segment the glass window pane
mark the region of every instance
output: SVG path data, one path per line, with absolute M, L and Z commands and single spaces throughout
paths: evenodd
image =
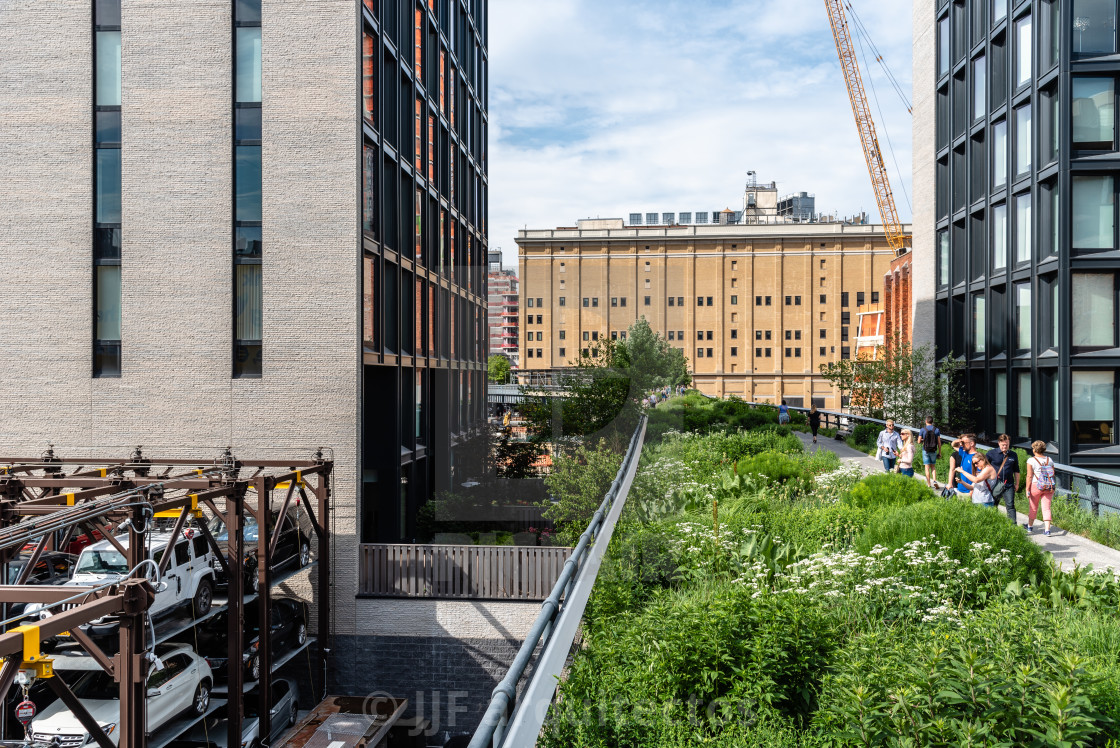
M 261 19 L 261 0 L 236 0 L 235 11 L 235 21 L 242 23 L 260 23 Z
M 121 255 L 121 230 L 118 228 L 97 228 L 95 231 L 95 246 L 94 257 L 97 259 L 120 259 Z
M 939 75 L 943 75 L 948 72 L 950 65 L 950 45 L 949 20 L 947 16 L 938 23 L 938 71 Z
M 1073 33 L 1073 48 L 1076 55 L 1110 54 L 1116 52 L 1116 0 L 1074 0 L 1072 13 Z
M 1032 25 L 1031 16 L 1027 15 L 1015 22 L 1016 36 L 1016 88 L 1029 82 L 1032 77 Z
M 973 63 L 973 118 L 976 119 L 983 117 L 986 112 L 986 58 L 982 56 L 975 59 Z
M 262 201 L 261 146 L 236 146 L 235 182 L 236 186 L 236 202 L 235 221 L 262 221 Z
M 377 149 L 367 144 L 363 146 L 364 152 L 363 185 L 363 231 L 372 235 L 376 235 L 376 222 L 378 205 L 376 198 L 376 182 L 379 170 L 377 160 Z
M 1113 274 L 1093 273 L 1073 273 L 1072 278 L 1072 297 L 1078 301 L 1071 308 L 1072 346 L 1097 347 L 1112 347 L 1115 343 L 1115 301 L 1114 278 Z
M 261 29 L 258 27 L 236 28 L 236 63 L 235 102 L 262 102 L 261 49 Z
M 98 144 L 117 143 L 121 143 L 121 113 L 118 109 L 117 111 L 98 111 L 95 113 L 96 141 Z
M 1019 107 L 1015 111 L 1015 175 L 1022 175 L 1030 172 L 1032 164 L 1032 115 L 1031 106 L 1029 103 Z
M 95 196 L 96 210 L 96 222 L 104 224 L 121 224 L 121 150 L 116 148 L 103 148 L 96 150 L 96 192 Z
M 97 31 L 96 36 L 96 67 L 95 104 L 101 106 L 121 106 L 121 31 Z
M 1072 392 L 1072 414 L 1074 438 L 1078 443 L 1114 443 L 1114 416 L 1115 374 L 1111 371 L 1083 371 L 1073 370 L 1071 374 Z
M 1006 373 L 997 373 L 994 380 L 995 384 L 995 430 L 999 433 L 1003 433 L 1007 431 L 1006 421 L 1008 400 L 1008 379 Z
M 949 286 L 950 270 L 950 253 L 948 232 L 944 231 L 938 233 L 939 261 L 939 286 L 944 287 Z
M 976 353 L 984 353 L 986 349 L 986 298 L 982 295 L 977 295 L 973 297 L 973 351 Z
M 235 139 L 241 141 L 261 141 L 261 108 L 254 106 L 235 108 Z
M 98 378 L 121 377 L 121 346 L 119 342 L 99 342 L 94 345 L 93 375 Z
M 1015 259 L 1016 263 L 1030 262 L 1031 257 L 1032 227 L 1031 214 L 1031 197 L 1030 192 L 1015 196 Z
M 96 295 L 97 299 L 96 312 L 95 339 L 105 341 L 119 341 L 121 337 L 121 269 L 119 265 L 104 265 L 96 267 Z
M 1002 20 L 1006 17 L 1008 8 L 1008 0 L 991 0 L 991 20 L 993 25 Z
M 1074 144 L 1084 147 L 1106 150 L 1113 149 L 1115 126 L 1115 103 L 1114 80 L 1110 78 L 1087 78 L 1081 77 L 1072 79 L 1073 100 L 1072 105 L 1072 135 Z
M 1031 374 L 1028 372 L 1018 374 L 1018 435 L 1023 438 L 1031 437 L 1030 418 L 1032 414 L 1032 401 Z
M 1032 312 L 1031 305 L 1031 288 L 1029 283 L 1022 283 L 1015 286 L 1016 323 L 1017 331 L 1017 350 L 1031 350 L 1031 316 Z
M 1007 205 L 1003 203 L 992 207 L 991 215 L 992 227 L 992 259 L 994 271 L 1006 269 L 1008 256 L 1008 226 Z
M 992 186 L 994 190 L 1006 186 L 1007 180 L 1008 139 L 1007 134 L 1007 120 L 1002 120 L 992 125 Z
M 375 62 L 375 45 L 373 36 L 367 32 L 363 36 L 363 66 L 362 70 L 363 82 L 363 114 L 365 119 L 371 123 L 375 122 L 376 101 L 375 92 L 375 77 L 377 72 Z
M 235 255 L 240 258 L 261 258 L 262 254 L 262 228 L 259 226 L 240 226 L 235 228 Z
M 1114 219 L 1114 198 L 1113 177 L 1072 177 L 1072 246 L 1076 249 L 1107 249 L 1113 247 Z
M 260 341 L 262 337 L 262 266 L 258 264 L 236 264 L 235 269 L 235 337 L 238 341 Z
M 238 378 L 259 378 L 262 374 L 262 345 L 256 344 L 239 343 L 235 347 L 233 377 Z
M 95 17 L 94 24 L 100 26 L 121 26 L 121 19 L 120 0 L 96 0 L 95 5 Z

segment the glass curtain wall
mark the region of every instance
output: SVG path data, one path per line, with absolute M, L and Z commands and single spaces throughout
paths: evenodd
M 263 371 L 262 184 L 262 44 L 260 0 L 234 0 L 234 198 L 233 277 L 233 378 L 260 378 Z

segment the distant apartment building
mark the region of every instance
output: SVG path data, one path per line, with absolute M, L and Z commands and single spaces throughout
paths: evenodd
M 489 355 L 499 354 L 506 356 L 514 368 L 519 367 L 519 318 L 518 277 L 514 271 L 503 269 L 501 252 L 488 252 L 488 303 Z
M 585 350 L 591 353 L 597 340 L 620 338 L 635 320 L 643 315 L 669 343 L 685 352 L 696 387 L 712 396 L 736 395 L 748 400 L 841 407 L 839 394 L 820 376 L 819 365 L 855 356 L 857 309 L 866 305 L 883 304 L 884 283 L 895 257 L 880 226 L 844 222 L 810 223 L 787 221 L 681 226 L 627 226 L 623 219 L 581 220 L 576 227 L 518 232 L 523 324 L 521 342 L 523 371 L 569 367 Z

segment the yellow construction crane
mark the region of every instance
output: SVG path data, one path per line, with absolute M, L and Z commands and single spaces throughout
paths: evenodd
M 874 123 L 869 107 L 842 0 L 825 0 L 830 22 L 862 146 L 888 243 L 898 256 L 910 250 L 909 239 L 904 234 L 880 148 Z

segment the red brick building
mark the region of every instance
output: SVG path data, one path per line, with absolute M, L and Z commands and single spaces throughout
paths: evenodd
M 885 336 L 887 341 L 892 341 L 897 334 L 901 342 L 912 343 L 913 326 L 912 313 L 912 279 L 913 255 L 910 250 L 891 261 L 889 272 L 884 277 Z

